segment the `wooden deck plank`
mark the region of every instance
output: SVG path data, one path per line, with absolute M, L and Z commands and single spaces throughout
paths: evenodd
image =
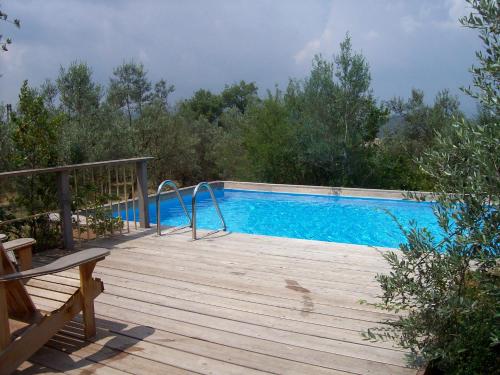
M 298 351 L 292 346 L 281 345 L 264 340 L 247 338 L 238 334 L 234 334 L 189 324 L 179 326 L 179 322 L 129 310 L 104 305 L 99 309 L 109 315 L 98 315 L 97 325 L 100 329 L 104 329 L 116 334 L 122 334 L 136 339 L 186 351 L 195 354 L 228 362 L 232 361 L 245 366 L 263 367 L 267 371 L 278 373 L 303 374 L 307 373 L 340 375 L 353 373 L 336 370 L 337 366 L 349 368 L 343 364 L 345 357 L 305 350 Z M 155 326 L 153 332 L 146 337 L 141 331 L 142 329 Z M 81 317 L 77 316 L 74 321 L 81 322 Z M 120 320 L 127 317 L 130 321 Z M 46 300 L 50 304 L 56 301 Z M 180 334 L 174 333 L 180 328 Z M 141 356 L 140 352 L 133 353 Z M 234 344 L 233 348 L 227 344 Z
M 250 256 L 248 252 L 236 249 L 232 253 L 218 251 L 217 247 L 210 249 L 205 248 L 206 244 L 189 244 L 189 248 L 185 244 L 159 242 L 155 244 L 144 243 L 140 242 L 138 246 L 117 246 L 122 251 L 134 254 L 143 253 L 140 255 L 157 255 L 161 257 L 165 257 L 165 252 L 163 249 L 168 248 L 168 254 L 180 260 L 183 257 L 195 257 L 199 260 L 204 259 L 208 260 L 213 259 L 219 262 L 234 263 L 241 259 L 244 261 L 253 261 L 255 267 L 259 270 L 264 269 L 269 265 L 275 265 L 279 267 L 286 267 L 291 271 L 295 271 L 295 267 L 300 266 L 300 269 L 327 272 L 332 276 L 341 275 L 350 275 L 354 274 L 366 280 L 372 280 L 372 277 L 378 272 L 386 270 L 387 266 L 381 267 L 385 262 L 377 251 L 373 251 L 372 256 L 374 262 L 368 264 L 364 267 L 361 267 L 356 259 L 348 259 L 351 264 L 357 265 L 344 269 L 336 262 L 331 262 L 327 264 L 322 260 L 317 260 L 308 264 L 302 259 L 297 259 L 291 260 L 288 258 L 276 259 L 276 256 L 268 256 L 261 252 L 254 254 Z M 290 249 L 285 247 L 280 250 L 282 254 L 286 254 Z M 334 253 L 337 249 L 330 249 L 330 253 Z M 146 245 L 151 247 L 148 249 L 144 249 Z M 376 264 L 380 261 L 380 265 Z
M 46 375 L 56 375 L 64 374 L 63 372 L 59 371 L 34 363 L 29 362 L 27 361 L 22 364 L 18 367 L 17 371 L 14 372 L 14 374 L 19 375 L 31 375 L 42 374 L 42 373 Z
M 262 338 L 242 335 L 241 333 L 228 332 L 222 329 L 206 327 L 198 324 L 191 324 L 184 322 L 181 326 L 178 319 L 170 319 L 147 312 L 134 311 L 129 305 L 125 310 L 116 305 L 108 305 L 104 303 L 98 303 L 99 311 L 106 315 L 99 316 L 105 320 L 99 320 L 98 325 L 108 325 L 113 322 L 118 322 L 122 317 L 138 324 L 149 324 L 154 327 L 164 329 L 177 334 L 185 336 L 183 340 L 199 337 L 204 342 L 219 342 L 224 346 L 224 350 L 217 349 L 217 353 L 230 352 L 229 344 L 248 350 L 255 351 L 262 350 L 262 354 L 271 355 L 281 358 L 288 358 L 295 361 L 302 361 L 318 367 L 331 366 L 338 371 L 342 369 L 350 372 L 354 370 L 361 374 L 378 369 L 384 369 L 380 373 L 403 374 L 411 374 L 413 370 L 404 369 L 398 366 L 394 366 L 374 361 L 360 361 L 356 358 L 354 364 L 349 356 L 332 354 L 327 352 L 310 350 L 304 347 L 270 341 L 267 337 Z M 196 351 L 200 346 L 187 344 L 187 348 L 192 347 Z M 321 354 L 320 359 L 315 362 L 315 357 Z M 57 301 L 47 300 L 49 304 Z M 311 373 L 317 373 L 314 369 Z M 166 340 L 160 339 L 161 343 Z M 285 349 L 280 349 L 282 345 Z M 291 357 L 286 357 L 291 354 Z
M 72 321 L 63 331 L 50 340 L 47 346 L 53 349 L 98 363 L 125 372 L 132 372 L 138 374 L 165 374 L 182 375 L 191 373 L 191 372 L 157 361 L 144 355 L 135 355 L 142 352 L 141 339 L 130 340 L 127 342 L 120 341 L 120 335 L 116 334 L 111 335 L 103 333 L 102 329 L 98 329 L 98 334 L 102 337 L 106 337 L 114 343 L 111 345 L 102 345 L 84 340 L 81 335 L 82 326 Z
M 214 252 L 234 252 L 234 240 L 243 245 L 235 251 L 250 255 L 257 254 L 278 258 L 296 258 L 307 263 L 320 261 L 335 262 L 339 261 L 346 266 L 354 270 L 360 265 L 366 265 L 370 263 L 374 253 L 381 254 L 391 249 L 355 245 L 351 245 L 327 243 L 328 247 L 324 246 L 325 242 L 306 241 L 294 239 L 259 236 L 262 240 L 254 239 L 258 236 L 244 237 L 249 235 L 231 233 L 221 237 L 201 239 L 190 243 L 196 246 L 189 249 L 201 248 L 210 249 Z M 174 235 L 168 235 L 155 238 L 140 238 L 134 241 L 134 245 L 121 243 L 115 244 L 119 247 L 130 248 L 143 246 L 147 249 L 155 249 L 155 246 L 162 246 L 167 243 L 171 246 L 185 245 L 186 234 L 179 235 L 178 232 Z M 383 266 L 382 258 L 373 259 L 373 263 Z M 332 249 L 336 250 L 334 255 L 330 255 Z M 356 263 L 349 262 L 350 259 L 355 259 Z M 287 252 L 282 251 L 287 248 Z
M 162 330 L 189 337 L 199 338 L 205 341 L 214 342 L 229 347 L 239 348 L 249 351 L 292 360 L 307 364 L 334 369 L 338 371 L 343 371 L 360 374 L 372 373 L 389 374 L 415 374 L 413 370 L 380 362 L 372 361 L 310 349 L 290 344 L 285 344 L 259 337 L 243 335 L 222 329 L 206 327 L 198 324 L 182 322 L 182 324 L 177 320 L 138 311 L 133 311 L 115 306 L 108 306 L 102 303 L 100 310 L 109 322 L 122 319 L 139 324 L 148 324 Z
M 29 362 L 71 375 L 84 374 L 109 375 L 116 375 L 123 374 L 124 372 L 107 366 L 101 363 L 97 363 L 78 356 L 73 354 L 67 354 L 47 346 L 44 346 L 30 358 Z
M 388 363 L 396 365 L 404 365 L 404 360 L 399 352 L 391 350 L 337 340 L 305 333 L 306 329 L 303 325 L 297 325 L 297 331 L 302 330 L 302 332 L 277 328 L 272 328 L 271 324 L 263 325 L 258 325 L 235 319 L 230 315 L 222 318 L 156 304 L 106 294 L 100 301 L 109 305 L 116 307 L 125 305 L 131 310 L 161 317 L 165 317 L 185 323 L 190 322 L 204 326 L 264 339 L 290 345 L 294 345 L 311 349 L 319 350 L 334 354 L 348 355 L 354 355 L 358 358 Z
M 200 270 L 186 269 L 173 269 L 165 270 L 156 264 L 141 262 L 140 272 L 146 274 L 161 277 L 165 275 L 173 279 L 198 283 L 223 288 L 244 291 L 249 291 L 260 294 L 287 298 L 292 299 L 302 299 L 302 294 L 293 289 L 294 285 L 290 285 L 292 288 L 287 288 L 286 280 L 282 278 L 281 282 L 269 282 L 265 277 L 261 278 L 246 278 L 241 275 L 237 274 L 214 272 L 201 272 Z M 346 292 L 340 293 L 334 288 L 325 289 L 313 288 L 309 285 L 300 285 L 310 291 L 310 297 L 323 304 L 356 309 L 374 311 L 374 307 L 359 304 L 361 298 L 372 302 L 378 301 L 373 297 L 362 293 L 362 287 L 360 287 L 360 292 L 355 295 Z M 108 261 L 105 266 L 108 266 L 130 272 L 137 270 L 137 262 L 132 262 L 118 258 Z M 235 270 L 233 272 L 239 272 Z
M 93 341 L 85 341 L 73 332 L 63 332 L 44 349 L 54 354 L 55 364 L 49 364 L 44 353 L 33 358 L 37 366 L 47 366 L 47 372 L 81 373 L 95 370 L 99 373 L 134 372 L 158 374 L 192 372 L 206 374 L 270 373 L 285 374 L 416 374 L 416 370 L 405 367 L 404 352 L 388 343 L 371 343 L 363 340 L 359 333 L 385 319 L 394 319 L 395 315 L 379 311 L 370 306 L 358 304 L 360 299 L 375 301 L 380 289 L 374 277 L 378 273 L 387 272 L 388 268 L 381 254 L 388 250 L 361 246 L 238 234 L 218 234 L 194 242 L 190 240 L 190 232 L 158 237 L 150 231 L 139 231 L 130 235 L 94 241 L 92 247 L 101 246 L 112 249 L 111 255 L 97 266 L 95 274 L 103 280 L 106 291 L 96 299 L 98 335 Z M 31 279 L 27 285 L 37 305 L 53 309 L 79 284 L 76 270 L 68 270 L 58 274 Z M 71 324 L 79 325 L 80 318 Z M 24 371 L 31 369 L 26 363 Z
M 305 267 L 319 267 L 331 270 L 333 265 L 338 271 L 358 271 L 361 273 L 375 274 L 379 269 L 388 269 L 381 255 L 385 252 L 370 248 L 371 254 L 338 254 L 334 247 L 335 255 L 332 256 L 324 251 L 315 253 L 317 255 L 306 255 L 295 252 L 287 246 L 270 246 L 254 248 L 248 248 L 246 244 L 242 244 L 243 247 L 235 251 L 233 246 L 233 250 L 230 245 L 223 246 L 211 242 L 207 242 L 200 240 L 187 247 L 181 242 L 169 239 L 168 246 L 174 254 L 176 250 L 180 250 L 180 255 L 194 253 L 200 256 L 220 255 L 218 259 L 228 260 L 240 257 L 245 257 L 249 259 L 265 259 L 272 262 L 281 262 L 287 265 L 293 264 L 298 262 Z M 158 238 L 159 242 L 153 242 L 150 240 L 143 240 L 134 243 L 134 246 L 120 245 L 116 247 L 124 250 L 139 251 L 148 254 L 153 254 L 158 251 L 158 248 L 164 248 L 166 243 Z M 228 258 L 221 257 L 222 254 L 228 255 Z M 266 265 L 259 262 L 260 266 Z
M 246 351 L 212 343 L 194 338 L 182 336 L 146 327 L 115 320 L 98 320 L 101 327 L 94 342 L 110 347 L 122 348 L 140 340 L 139 344 L 133 346 L 133 353 L 160 362 L 178 362 L 183 366 L 193 367 L 194 365 L 174 356 L 166 356 L 167 353 L 180 351 L 188 355 L 193 354 L 200 357 L 207 358 L 220 362 L 223 366 L 217 369 L 216 373 L 256 373 L 253 370 L 276 373 L 303 374 L 312 371 L 319 374 L 341 375 L 345 373 L 314 366 L 305 365 L 301 363 Z M 214 366 L 210 363 L 201 367 L 200 372 L 207 373 L 206 365 L 210 365 L 210 372 L 214 372 Z M 151 330 L 146 334 L 141 333 L 145 329 Z M 224 363 L 234 364 L 238 366 L 225 365 Z M 126 329 L 122 328 L 125 324 Z
M 248 348 L 244 350 L 216 343 L 210 342 L 210 337 L 202 334 L 200 338 L 192 337 L 193 333 L 181 335 L 121 320 L 117 316 L 129 318 L 139 316 L 137 321 L 157 322 L 159 318 L 148 315 L 146 320 L 137 313 L 132 314 L 129 309 L 123 310 L 111 308 L 119 314 L 111 316 L 98 316 L 98 336 L 90 342 L 101 344 L 101 348 L 110 348 L 117 349 L 136 356 L 145 356 L 146 360 L 156 357 L 143 348 L 149 343 L 174 349 L 179 349 L 203 357 L 215 359 L 225 362 L 232 362 L 247 367 L 252 367 L 274 373 L 298 374 L 312 373 L 316 374 L 345 375 L 351 373 L 324 367 L 325 361 L 321 361 L 321 366 L 297 361 L 297 356 L 291 347 L 287 347 L 285 352 L 290 358 L 286 359 L 270 355 L 268 351 L 261 354 Z M 102 349 L 98 350 L 91 345 L 82 347 L 77 327 L 65 330 L 47 345 L 52 348 L 57 348 L 60 342 L 66 343 L 66 348 L 61 344 L 59 348 L 65 352 L 74 354 L 82 358 L 83 353 L 88 355 L 87 359 L 108 363 L 109 367 L 119 368 L 125 366 L 122 362 L 124 355 L 111 355 L 102 353 Z M 165 355 L 168 350 L 156 350 L 158 362 L 171 362 L 181 366 L 186 366 L 185 361 L 176 362 L 177 358 Z M 76 337 L 78 352 L 74 352 L 74 346 L 73 342 L 67 343 L 68 337 Z M 70 325 L 78 326 L 81 322 L 81 317 L 77 316 Z M 227 373 L 229 366 L 225 366 L 216 373 Z M 258 348 L 270 345 L 266 340 L 257 345 Z M 236 342 L 241 343 L 243 338 L 235 333 Z M 162 370 L 162 366 L 147 370 L 153 373 L 158 369 Z M 129 345 L 123 341 L 128 337 L 132 341 Z M 217 332 L 216 337 L 224 336 L 224 332 Z M 57 302 L 50 300 L 45 300 L 49 305 Z M 138 370 L 143 364 L 136 364 Z M 245 369 L 242 373 L 251 373 Z M 178 325 L 178 322 L 173 321 L 173 325 Z M 117 340 L 118 336 L 125 336 Z M 110 334 L 103 333 L 108 330 Z M 275 349 L 275 345 L 269 346 Z M 142 332 L 148 330 L 147 334 Z M 333 358 L 330 354 L 329 360 Z M 165 372 L 170 374 L 175 372 Z
M 359 285 L 356 280 L 367 282 L 367 287 L 375 291 L 379 291 L 378 285 L 370 285 L 376 273 L 359 272 L 354 270 L 340 270 L 331 265 L 322 270 L 320 265 L 316 266 L 312 265 L 304 265 L 297 261 L 296 264 L 290 262 L 276 261 L 263 257 L 254 257 L 242 256 L 239 254 L 230 257 L 225 254 L 221 256 L 217 254 L 191 254 L 185 251 L 180 251 L 177 255 L 173 249 L 169 249 L 169 256 L 175 255 L 176 263 L 180 266 L 197 268 L 204 267 L 212 267 L 231 270 L 235 268 L 248 274 L 252 272 L 261 274 L 264 273 L 278 276 L 282 275 L 286 275 L 291 278 L 305 278 L 325 283 L 330 282 L 338 283 L 346 290 L 355 290 Z M 161 250 L 152 250 L 146 252 L 139 248 L 134 250 L 122 249 L 121 252 L 126 253 L 127 258 L 134 259 L 140 258 L 146 260 L 166 262 L 165 252 Z
M 132 244 L 121 244 L 116 247 L 132 250 L 136 248 L 143 248 L 147 250 L 153 250 L 166 247 L 182 249 L 186 252 L 195 252 L 201 255 L 220 254 L 227 254 L 231 257 L 240 255 L 263 257 L 277 261 L 285 261 L 289 263 L 299 261 L 306 266 L 311 265 L 315 266 L 322 262 L 325 266 L 334 266 L 339 269 L 356 270 L 373 273 L 377 271 L 372 266 L 382 269 L 387 269 L 387 265 L 384 261 L 382 256 L 388 249 L 366 247 L 360 252 L 353 251 L 340 244 L 318 245 L 314 248 L 300 247 L 294 242 L 299 240 L 285 238 L 278 242 L 274 237 L 269 237 L 269 241 L 259 245 L 254 243 L 253 238 L 258 236 L 252 236 L 252 240 L 244 239 L 238 234 L 231 234 L 226 237 L 213 240 L 199 240 L 191 243 L 186 248 L 185 240 L 177 237 L 144 238 L 136 241 Z M 237 237 L 240 248 L 235 249 L 233 244 Z
M 304 312 L 304 301 L 302 298 L 298 299 L 289 299 L 277 296 L 270 296 L 251 292 L 251 291 L 242 291 L 200 284 L 193 282 L 184 281 L 134 272 L 124 271 L 118 269 L 102 266 L 94 273 L 98 276 L 106 279 L 108 286 L 109 284 L 139 289 L 143 285 L 155 288 L 159 287 L 163 290 L 179 296 L 179 292 L 189 292 L 194 293 L 193 298 L 198 297 L 202 300 L 214 301 L 213 297 L 224 299 L 233 305 L 240 303 L 261 306 L 269 306 L 287 310 L 296 311 L 302 313 Z M 394 314 L 387 314 L 377 310 L 373 311 L 356 308 L 348 308 L 325 305 L 319 303 L 315 303 L 313 311 L 308 311 L 309 315 L 334 316 L 352 318 L 355 314 L 357 319 L 375 323 L 385 319 L 394 319 Z M 43 278 L 43 280 L 71 285 L 76 282 L 77 272 L 64 272 L 65 277 L 50 275 Z
M 150 327 L 140 326 L 135 331 L 138 338 L 135 338 L 117 333 L 110 334 L 104 330 L 100 329 L 93 343 L 88 343 L 66 331 L 52 339 L 48 345 L 61 351 L 67 351 L 70 347 L 70 353 L 81 358 L 85 358 L 100 364 L 104 364 L 115 369 L 140 374 L 179 374 L 192 373 L 207 374 L 211 373 L 237 375 L 242 373 L 256 375 L 268 374 L 267 372 L 259 371 L 251 368 L 196 355 L 185 351 L 173 349 L 169 347 L 150 343 L 144 340 L 154 329 Z
M 357 331 L 363 326 L 369 328 L 383 319 L 388 318 L 394 319 L 394 315 L 382 315 L 378 316 L 361 310 L 349 311 L 339 315 L 331 314 L 318 314 L 315 310 L 315 306 L 312 300 L 304 299 L 301 304 L 293 307 L 287 306 L 277 306 L 266 304 L 262 304 L 259 300 L 255 301 L 247 301 L 244 299 L 238 299 L 215 295 L 208 295 L 203 292 L 174 288 L 167 285 L 153 283 L 135 279 L 132 283 L 129 279 L 106 275 L 107 285 L 107 292 L 116 295 L 127 295 L 121 293 L 127 293 L 131 291 L 140 292 L 139 296 L 144 296 L 147 292 L 169 298 L 198 303 L 211 306 L 237 310 L 245 312 L 302 322 Z M 152 300 L 147 297 L 150 302 Z
M 97 275 L 101 275 L 120 285 L 133 285 L 143 283 L 150 285 L 160 286 L 175 293 L 179 291 L 187 291 L 199 294 L 201 298 L 219 297 L 232 301 L 240 301 L 259 305 L 270 306 L 303 312 L 304 308 L 303 298 L 299 295 L 294 299 L 255 293 L 248 289 L 244 291 L 201 284 L 195 282 L 185 281 L 150 275 L 133 273 L 103 266 L 97 271 Z M 352 317 L 354 309 L 358 319 L 375 322 L 379 322 L 380 320 L 394 318 L 394 314 L 390 314 L 384 313 L 378 310 L 367 310 L 362 308 L 365 306 L 354 306 L 357 308 L 346 308 L 327 305 L 323 305 L 320 300 L 319 303 L 315 303 L 314 310 L 310 313 L 329 316 Z
M 315 314 L 307 310 L 292 310 L 261 305 L 232 300 L 219 300 L 215 297 L 199 293 L 176 291 L 168 294 L 164 287 L 148 283 L 136 282 L 131 284 L 126 282 L 121 286 L 114 282 L 112 277 L 107 277 L 107 293 L 117 296 L 121 296 L 163 305 L 193 312 L 197 312 L 213 316 L 224 318 L 227 313 L 231 318 L 258 325 L 294 331 L 322 337 L 377 347 L 392 348 L 391 343 L 368 343 L 360 336 L 359 328 L 367 329 L 374 326 L 375 322 L 361 320 L 351 317 L 340 318 Z M 195 298 L 199 297 L 201 301 Z

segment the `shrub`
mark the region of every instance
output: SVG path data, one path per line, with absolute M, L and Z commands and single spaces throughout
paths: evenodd
M 435 214 L 445 235 L 439 243 L 424 229 L 414 228 L 406 232 L 407 243 L 400 245 L 401 253 L 389 252 L 384 256 L 392 268 L 390 274 L 376 276 L 383 290 L 382 301 L 376 306 L 391 311 L 403 311 L 403 315 L 396 321 L 388 322 L 386 327 L 369 330 L 364 335 L 369 339 L 393 340 L 399 345 L 410 350 L 412 365 L 427 363 L 433 368 L 452 374 L 489 374 L 500 373 L 500 259 L 500 154 L 497 149 L 500 140 L 498 84 L 500 71 L 498 54 L 499 4 L 494 0 L 469 0 L 475 12 L 461 20 L 463 25 L 479 30 L 485 52 L 478 52 L 479 67 L 472 68 L 473 80 L 476 90 L 464 90 L 479 100 L 480 105 L 488 114 L 487 121 L 457 121 L 454 125 L 437 135 L 437 146 L 419 162 L 423 171 L 437 182 L 433 198 L 437 201 Z

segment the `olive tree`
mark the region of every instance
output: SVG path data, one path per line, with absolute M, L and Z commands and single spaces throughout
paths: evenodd
M 426 229 L 414 228 L 406 232 L 406 243 L 401 245 L 401 253 L 390 252 L 385 255 L 392 269 L 389 275 L 377 275 L 383 291 L 382 301 L 378 306 L 384 309 L 406 312 L 399 320 L 386 322 L 386 327 L 373 329 L 365 333 L 367 339 L 390 339 L 411 350 L 413 364 L 427 363 L 447 374 L 498 374 L 500 339 L 500 272 L 499 267 L 500 245 L 500 154 L 497 149 L 500 142 L 498 87 L 499 74 L 498 31 L 500 14 L 498 1 L 492 0 L 469 0 L 474 12 L 459 21 L 466 27 L 478 30 L 485 51 L 477 53 L 479 64 L 472 69 L 474 88 L 465 90 L 479 100 L 480 104 L 489 114 L 487 123 L 458 119 L 447 129 L 438 133 L 435 148 L 423 156 L 419 162 L 421 169 L 436 181 L 435 214 L 444 235 L 442 240 L 435 239 Z

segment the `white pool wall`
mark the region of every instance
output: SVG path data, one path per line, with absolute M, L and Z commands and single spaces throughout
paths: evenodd
M 229 181 L 216 181 L 215 183 L 220 184 L 222 183 L 224 188 L 229 189 L 249 190 L 258 191 L 310 194 L 358 197 L 372 198 L 395 199 L 397 200 L 406 199 L 407 191 L 397 190 L 371 189 L 338 187 L 300 185 L 278 184 Z M 430 199 L 432 194 L 428 192 L 418 192 L 418 194 Z

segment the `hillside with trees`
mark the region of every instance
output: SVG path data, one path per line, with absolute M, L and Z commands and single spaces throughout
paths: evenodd
M 347 34 L 340 46 L 340 52 L 330 60 L 318 54 L 313 60 L 310 72 L 304 79 L 290 79 L 286 88 L 277 88 L 260 97 L 256 84 L 243 81 L 226 85 L 220 93 L 200 88 L 189 98 L 173 104 L 170 97 L 175 88 L 164 79 L 152 83 L 144 65 L 133 61 L 125 62 L 114 69 L 107 85 L 97 83 L 88 64 L 80 60 L 60 69 L 58 77 L 46 81 L 39 87 L 33 87 L 27 82 L 22 86 L 18 102 L 10 112 L 4 104 L 0 106 L 0 129 L 2 136 L 0 169 L 4 171 L 30 167 L 44 167 L 64 163 L 78 163 L 146 155 L 156 157 L 149 167 L 153 185 L 168 177 L 185 186 L 203 180 L 226 179 L 280 183 L 420 190 L 432 189 L 433 182 L 418 169 L 415 160 L 434 147 L 436 131 L 446 131 L 456 116 L 461 116 L 458 100 L 444 89 L 428 105 L 421 90 L 409 88 L 409 99 L 395 98 L 386 102 L 378 101 L 372 89 L 369 64 L 365 57 L 354 49 L 351 37 Z M 57 131 L 50 133 L 50 145 L 43 143 L 37 146 L 51 152 L 50 158 L 25 159 L 28 144 L 17 136 L 31 126 L 30 132 L 41 131 L 45 124 L 57 124 Z M 30 110 L 34 105 L 43 113 L 43 122 Z

